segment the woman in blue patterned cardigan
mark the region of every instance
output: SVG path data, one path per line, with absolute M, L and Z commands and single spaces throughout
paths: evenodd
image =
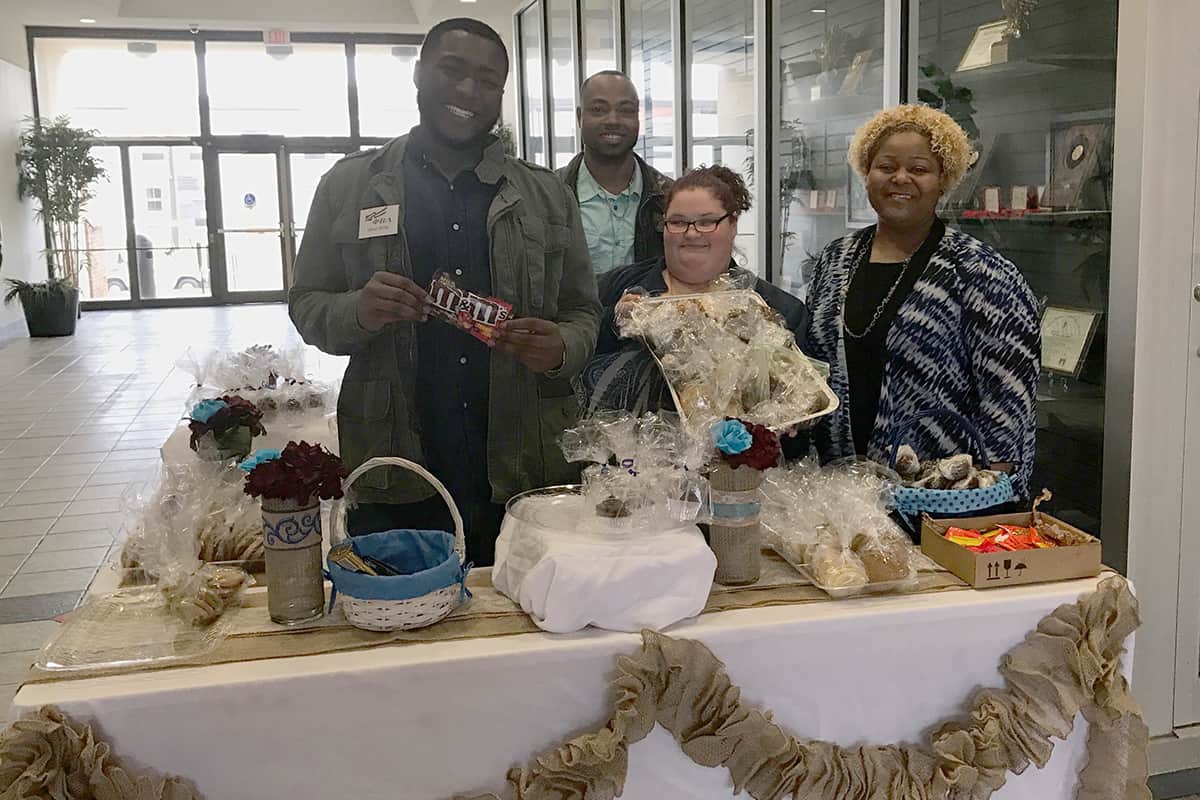
M 1027 496 L 1035 451 L 1035 393 L 1040 367 L 1040 330 L 1038 306 L 1025 280 L 1014 265 L 990 247 L 961 232 L 948 229 L 935 215 L 939 199 L 963 177 L 973 152 L 966 135 L 948 115 L 925 106 L 903 105 L 882 111 L 857 131 L 849 150 L 849 163 L 863 178 L 879 224 L 835 240 L 822 251 L 807 301 L 812 314 L 806 352 L 831 364 L 830 385 L 843 402 L 837 412 L 817 421 L 812 437 L 823 460 L 859 455 L 886 462 L 888 445 L 898 425 L 923 409 L 951 409 L 968 418 L 982 435 L 991 465 L 1011 473 L 1017 493 Z M 966 435 L 954 422 L 932 419 L 919 422 L 904 438 L 922 458 L 941 457 L 973 449 Z

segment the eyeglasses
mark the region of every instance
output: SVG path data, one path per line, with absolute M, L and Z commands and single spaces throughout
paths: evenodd
M 724 220 L 729 218 L 733 215 L 728 213 L 717 219 L 684 220 L 678 219 L 669 219 L 665 221 L 664 226 L 666 231 L 673 234 L 684 234 L 693 226 L 698 233 L 705 234 L 714 232 Z

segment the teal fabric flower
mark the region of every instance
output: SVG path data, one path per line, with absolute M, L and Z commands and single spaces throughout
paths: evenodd
M 736 455 L 749 449 L 753 444 L 753 438 L 751 433 L 740 420 L 726 420 L 714 425 L 712 431 L 714 446 L 722 453 L 728 455 Z
M 191 413 L 191 419 L 198 422 L 206 423 L 221 410 L 227 408 L 228 404 L 222 400 L 216 399 L 202 400 L 194 406 Z
M 281 449 L 264 448 L 256 451 L 239 464 L 239 469 L 247 473 L 252 472 L 259 464 L 277 459 L 281 457 Z

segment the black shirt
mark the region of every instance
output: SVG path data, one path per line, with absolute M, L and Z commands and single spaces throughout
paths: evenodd
M 492 499 L 487 467 L 490 349 L 471 335 L 439 320 L 432 319 L 418 326 L 419 411 L 422 442 L 427 468 L 445 484 L 468 518 L 470 506 L 486 505 Z M 466 170 L 449 179 L 426 154 L 420 127 L 414 130 L 402 164 L 406 201 L 404 223 L 415 283 L 427 288 L 436 272 L 445 272 L 462 288 L 485 296 L 493 293 L 487 218 L 498 185 L 482 181 L 474 170 Z M 465 520 L 470 531 L 472 520 Z
M 849 385 L 849 410 L 852 437 L 857 455 L 866 456 L 874 429 L 888 355 L 886 340 L 891 326 L 900 308 L 925 270 L 929 259 L 945 231 L 945 225 L 938 219 L 926 239 L 914 254 L 902 274 L 903 263 L 883 263 L 869 262 L 873 238 L 866 243 L 863 261 L 855 271 L 846 295 L 843 336 Z M 860 333 L 868 327 L 877 309 L 899 278 L 900 282 L 874 328 L 862 339 L 847 335 L 845 328 Z

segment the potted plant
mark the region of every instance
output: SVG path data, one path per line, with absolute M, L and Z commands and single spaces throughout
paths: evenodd
M 758 580 L 761 570 L 760 555 L 761 547 L 759 490 L 763 479 L 763 471 L 778 466 L 782 452 L 778 435 L 764 426 L 748 423 L 738 419 L 727 419 L 713 425 L 711 432 L 715 455 L 708 472 L 711 494 L 712 520 L 710 527 L 710 546 L 717 558 L 716 582 L 726 585 L 745 585 Z
M 38 205 L 37 214 L 46 227 L 52 245 L 47 252 L 47 280 L 36 283 L 9 278 L 5 304 L 20 298 L 31 337 L 73 335 L 79 314 L 78 280 L 84 248 L 80 240 L 80 223 L 84 206 L 94 197 L 93 185 L 107 174 L 92 150 L 92 143 L 98 132 L 72 127 L 67 116 L 51 120 L 28 119 L 26 128 L 20 135 L 17 157 L 19 191 L 22 197 L 34 199 Z
M 261 450 L 241 464 L 241 470 L 248 472 L 243 491 L 262 500 L 264 540 L 268 590 L 268 610 L 273 621 L 287 625 L 298 624 L 321 616 L 324 608 L 324 595 L 321 546 L 322 538 L 320 499 L 337 499 L 343 496 L 342 484 L 346 471 L 341 459 L 324 448 L 301 441 L 288 443 L 282 451 Z
M 202 400 L 193 407 L 189 417 L 190 447 L 206 460 L 227 460 L 231 458 L 244 459 L 251 451 L 253 437 L 265 434 L 265 429 L 262 424 L 262 412 L 252 403 L 237 395 L 227 395 L 216 399 Z

